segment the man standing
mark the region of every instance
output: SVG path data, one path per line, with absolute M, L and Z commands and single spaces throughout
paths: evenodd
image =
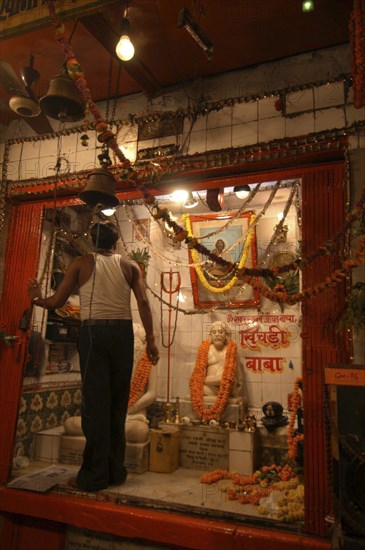
M 81 489 L 87 491 L 96 491 L 107 488 L 110 484 L 122 484 L 128 475 L 124 465 L 125 445 L 125 421 L 127 410 L 133 361 L 133 347 L 134 343 L 131 306 L 131 289 L 135 295 L 141 320 L 146 333 L 147 356 L 154 365 L 159 360 L 159 352 L 155 342 L 151 310 L 140 271 L 137 265 L 124 259 L 114 251 L 119 235 L 118 228 L 110 222 L 100 222 L 92 226 L 90 233 L 96 252 L 75 258 L 69 265 L 62 281 L 55 293 L 50 297 L 42 298 L 39 283 L 35 280 L 30 280 L 27 292 L 33 304 L 51 310 L 64 306 L 76 283 L 79 287 L 81 324 L 78 348 L 80 359 L 83 398 L 82 409 L 82 427 L 86 440 L 82 465 L 76 479 L 76 485 Z

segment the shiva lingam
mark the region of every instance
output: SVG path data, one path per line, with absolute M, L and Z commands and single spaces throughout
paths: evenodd
M 262 418 L 262 424 L 266 427 L 268 431 L 273 431 L 277 428 L 288 425 L 288 417 L 283 415 L 283 407 L 280 403 L 273 401 L 264 404 L 262 408 L 264 415 Z

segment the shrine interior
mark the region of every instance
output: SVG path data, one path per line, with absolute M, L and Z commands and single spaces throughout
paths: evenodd
M 9 550 L 105 548 L 258 549 L 271 544 L 271 550 L 363 550 L 365 537 L 364 475 L 365 301 L 364 263 L 365 93 L 364 0 L 277 0 L 193 0 L 67 1 L 61 4 L 51 1 L 1 4 L 2 31 L 0 55 L 1 123 L 0 158 L 2 177 L 0 192 L 0 436 L 0 546 Z M 63 306 L 47 307 L 79 257 L 93 254 L 93 260 L 116 253 L 134 265 L 149 301 L 158 354 L 152 356 L 138 294 L 131 293 L 134 350 L 126 419 L 124 424 L 126 477 L 101 489 L 83 490 L 76 480 L 86 455 L 86 375 L 82 368 L 80 334 L 106 319 L 91 317 L 96 270 L 92 274 L 89 316 L 81 302 L 82 286 L 75 284 Z M 111 224 L 119 235 L 114 250 L 93 245 L 93 227 Z M 135 47 L 131 59 L 121 57 L 116 40 L 128 33 Z M 120 353 L 121 370 L 127 359 Z

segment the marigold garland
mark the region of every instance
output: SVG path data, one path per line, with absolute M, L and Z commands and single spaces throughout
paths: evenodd
M 234 275 L 230 281 L 224 287 L 214 287 L 208 282 L 201 267 L 198 264 L 195 269 L 201 283 L 208 291 L 215 293 L 224 293 L 229 291 L 237 283 L 238 279 L 237 275 Z M 249 248 L 251 244 L 254 233 L 252 226 L 256 218 L 257 217 L 252 213 L 250 220 L 249 227 L 250 227 L 239 263 L 236 265 L 229 262 L 227 263 L 232 267 L 232 271 L 237 271 L 237 269 L 243 269 L 247 260 L 249 252 Z M 189 215 L 185 215 L 183 218 L 186 224 L 186 228 L 188 232 L 188 235 L 195 243 L 196 241 L 192 232 L 191 221 Z M 196 264 L 200 261 L 197 250 L 191 247 L 191 254 L 193 262 Z
M 209 349 L 211 344 L 211 340 L 205 340 L 199 345 L 196 362 L 193 373 L 190 380 L 190 390 L 192 406 L 200 418 L 207 420 L 218 419 L 225 409 L 234 379 L 235 375 L 237 356 L 237 345 L 233 340 L 229 340 L 226 350 L 225 363 L 219 391 L 214 402 L 210 408 L 204 406 L 203 400 L 204 396 L 204 384 L 206 376 Z
M 304 435 L 299 433 L 294 436 L 294 427 L 297 413 L 300 403 L 299 386 L 302 381 L 302 377 L 297 377 L 294 383 L 294 390 L 291 396 L 291 400 L 292 410 L 290 416 L 287 439 L 288 445 L 288 457 L 295 460 L 297 456 L 298 448 L 298 443 L 304 440 Z
M 327 289 L 335 286 L 344 280 L 348 275 L 351 269 L 364 264 L 365 258 L 365 236 L 358 241 L 358 247 L 353 253 L 353 259 L 349 259 L 342 262 L 342 267 L 331 273 L 324 281 L 313 286 L 305 289 L 298 293 L 288 294 L 284 286 L 280 284 L 272 290 L 260 281 L 258 277 L 252 277 L 245 274 L 245 268 L 241 272 L 242 280 L 253 287 L 253 289 L 259 292 L 271 301 L 293 305 L 299 302 L 302 302 L 323 292 Z
M 190 250 L 195 250 L 221 265 L 234 268 L 233 264 L 214 254 L 201 244 L 189 236 L 185 230 L 170 218 L 169 213 L 161 210 L 155 198 L 147 189 L 146 184 L 140 184 L 136 179 L 136 175 L 128 161 L 119 148 L 114 133 L 108 130 L 108 124 L 104 121 L 93 100 L 87 84 L 85 76 L 72 48 L 65 36 L 65 28 L 56 15 L 53 0 L 45 0 L 51 19 L 56 31 L 56 38 L 63 48 L 68 72 L 75 82 L 86 105 L 87 110 L 92 113 L 96 122 L 95 131 L 99 132 L 98 140 L 112 149 L 124 168 L 129 172 L 123 176 L 142 191 L 145 204 L 153 207 L 155 211 L 154 218 L 163 219 L 174 232 L 174 239 L 178 242 L 185 241 Z M 354 104 L 358 107 L 364 104 L 365 75 L 364 26 L 362 21 L 363 11 L 361 0 L 354 0 L 354 8 L 350 22 L 350 40 L 354 55 Z M 239 275 L 246 278 L 245 282 L 251 284 L 252 279 L 256 277 L 274 276 L 302 267 L 323 254 L 333 254 L 334 243 L 344 234 L 346 230 L 362 212 L 365 199 L 365 191 L 363 190 L 360 200 L 348 217 L 345 224 L 330 242 L 326 243 L 306 259 L 301 259 L 273 270 L 266 268 L 242 268 Z M 293 304 L 311 297 L 329 287 L 325 283 L 316 289 L 288 297 L 285 292 L 273 293 L 271 299 L 284 303 Z M 208 290 L 215 292 L 224 292 L 228 288 L 220 289 L 212 287 Z M 359 264 L 348 267 L 347 271 Z M 151 179 L 157 176 L 153 173 Z M 261 292 L 262 287 L 256 287 Z
M 149 360 L 146 352 L 144 352 L 139 362 L 134 374 L 132 378 L 131 384 L 128 404 L 128 408 L 135 404 L 139 398 L 142 394 L 145 388 L 149 378 L 152 364 Z
M 281 491 L 285 497 L 289 491 L 294 490 L 299 487 L 303 487 L 302 482 L 292 466 L 287 464 L 283 466 L 273 464 L 269 466 L 264 466 L 259 470 L 255 471 L 252 475 L 242 475 L 235 472 L 230 473 L 226 470 L 217 470 L 201 476 L 200 482 L 204 484 L 212 484 L 222 480 L 230 480 L 231 486 L 222 486 L 221 490 L 227 494 L 228 501 L 236 500 L 241 504 L 251 504 L 259 507 L 261 498 L 266 497 L 273 491 Z M 297 519 L 301 519 L 303 514 L 298 518 L 291 513 L 286 509 L 286 520 L 291 521 Z M 293 512 L 298 510 L 290 510 Z

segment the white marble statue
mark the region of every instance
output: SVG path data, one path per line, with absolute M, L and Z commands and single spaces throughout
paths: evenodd
M 204 384 L 204 402 L 214 402 L 219 391 L 226 360 L 227 344 L 230 339 L 229 329 L 224 322 L 218 321 L 212 324 L 210 331 L 210 336 L 211 344 L 208 353 L 206 376 Z M 234 380 L 229 397 L 230 400 L 237 398 L 242 397 L 243 393 L 243 379 L 241 366 L 237 360 Z
M 157 368 L 154 364 L 151 369 L 149 379 L 145 391 L 137 401 L 129 407 L 125 425 L 126 439 L 127 443 L 143 443 L 148 441 L 149 431 L 148 421 L 146 417 L 146 408 L 155 401 L 157 394 Z M 133 322 L 134 338 L 134 361 L 132 379 L 141 357 L 146 348 L 145 332 L 142 326 Z
M 134 405 L 129 408 L 125 427 L 127 443 L 142 443 L 148 440 L 149 434 L 149 428 L 146 416 L 146 408 L 155 401 L 157 393 L 157 368 L 154 364 L 151 369 L 150 376 L 146 388 L 144 392 Z M 145 333 L 143 327 L 137 323 L 133 323 L 134 339 L 134 361 L 132 377 L 138 365 L 140 359 L 143 353 L 146 349 L 146 342 Z M 81 416 L 75 416 L 67 419 L 64 424 L 65 434 L 69 436 L 83 436 L 81 424 Z

